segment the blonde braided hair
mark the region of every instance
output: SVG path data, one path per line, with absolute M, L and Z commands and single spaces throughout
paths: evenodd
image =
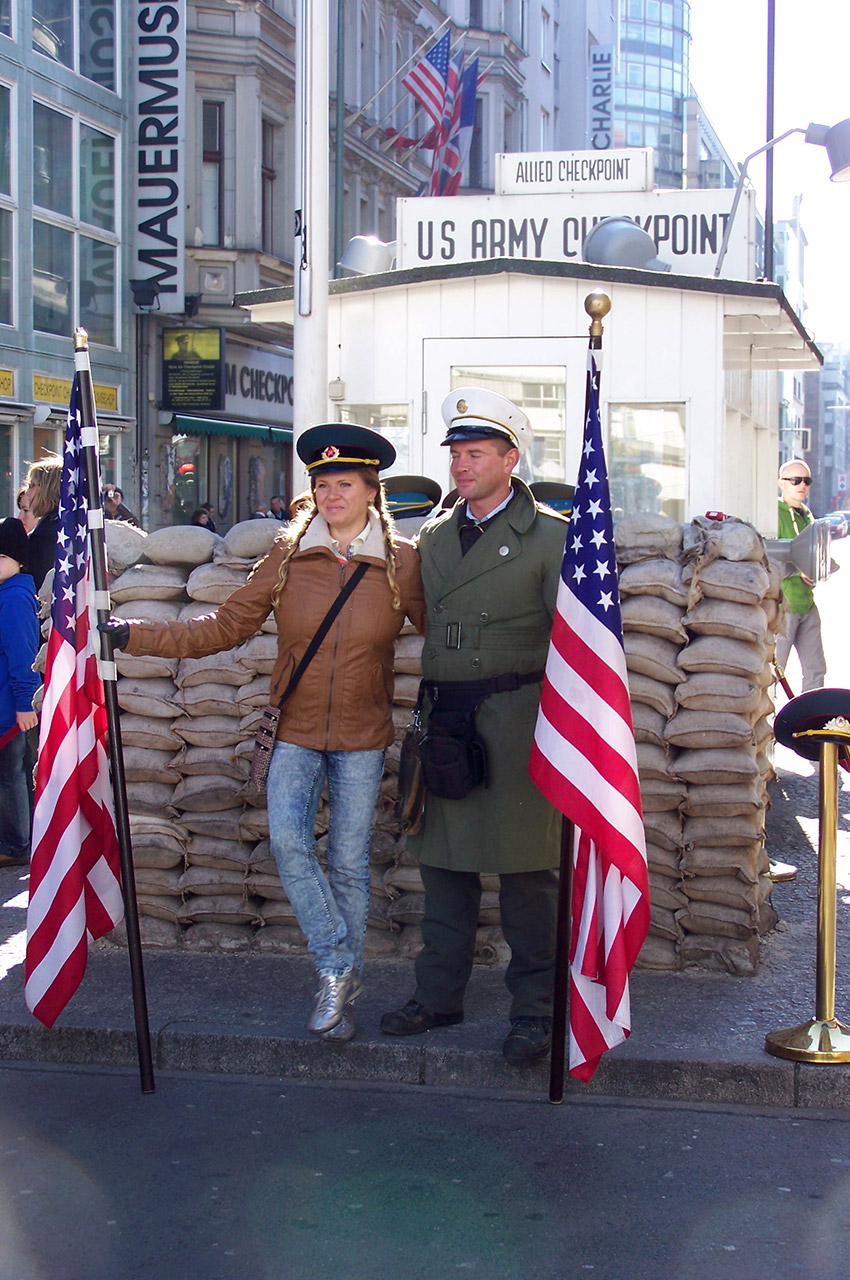
M 366 484 L 375 494 L 373 505 L 378 515 L 384 539 L 385 555 L 385 569 L 390 590 L 393 610 L 400 610 L 402 606 L 401 595 L 397 580 L 398 554 L 397 531 L 393 519 L 384 506 L 385 493 L 376 469 L 372 467 L 351 468 L 361 474 Z M 273 607 L 277 607 L 288 577 L 289 565 L 311 523 L 318 513 L 314 497 L 315 477 L 311 477 L 311 491 L 308 499 L 289 525 L 283 538 L 286 548 L 280 567 L 278 581 L 272 593 L 271 600 Z

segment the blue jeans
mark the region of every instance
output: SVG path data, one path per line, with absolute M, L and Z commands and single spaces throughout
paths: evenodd
M 283 884 L 320 976 L 340 976 L 352 968 L 362 972 L 364 943 L 369 904 L 369 851 L 371 827 L 383 768 L 384 752 L 380 750 L 354 752 L 318 751 L 278 741 L 273 750 L 267 786 L 271 849 Z M 315 818 L 325 779 L 328 783 L 330 814 L 327 849 L 328 875 L 324 874 L 315 854 Z
M 30 800 L 27 782 L 27 735 L 19 731 L 0 751 L 0 854 L 13 857 L 30 857 L 31 819 Z

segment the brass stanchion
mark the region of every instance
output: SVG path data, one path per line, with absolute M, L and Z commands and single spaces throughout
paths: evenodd
M 800 754 L 810 756 L 804 745 L 817 746 L 819 757 L 819 843 L 816 989 L 815 1017 L 797 1027 L 771 1032 L 765 1037 L 765 1050 L 773 1055 L 798 1061 L 815 1063 L 850 1062 L 850 1027 L 835 1019 L 836 923 L 836 858 L 838 811 L 838 754 L 846 754 L 850 748 L 850 721 L 839 714 L 818 728 L 801 729 L 790 733 Z M 801 704 L 812 695 L 802 695 L 793 701 Z M 828 691 L 818 690 L 820 696 Z

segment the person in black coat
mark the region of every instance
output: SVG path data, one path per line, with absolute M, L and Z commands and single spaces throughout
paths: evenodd
M 31 513 L 39 522 L 29 535 L 28 548 L 28 566 L 38 592 L 48 572 L 54 567 L 59 523 L 58 511 L 63 463 L 62 458 L 55 455 L 50 455 L 30 465 L 25 481 L 27 495 L 29 499 Z

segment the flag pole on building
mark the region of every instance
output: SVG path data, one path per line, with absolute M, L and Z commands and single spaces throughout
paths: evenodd
M 155 1088 L 133 861 L 117 692 L 117 673 L 111 636 L 100 633 L 103 657 L 100 667 L 103 684 L 108 733 L 108 748 L 120 861 L 122 887 L 142 1092 L 151 1094 Z M 101 492 L 96 413 L 86 330 L 78 329 L 74 333 L 75 367 L 79 383 L 82 450 L 88 497 L 88 519 L 92 568 L 95 588 L 94 599 L 98 622 L 107 621 L 111 611 L 108 582 L 104 521 Z
M 631 1032 L 629 977 L 649 927 L 649 894 L 645 839 L 620 608 L 611 506 L 599 408 L 602 320 L 611 307 L 607 294 L 597 289 L 584 300 L 591 318 L 582 451 L 562 566 L 548 659 L 529 766 L 532 780 L 563 815 L 555 968 L 552 1049 L 549 1098 L 554 1104 L 563 1100 L 564 1043 L 569 1030 L 569 1072 L 581 1081 L 590 1081 L 604 1053 L 624 1042 Z

